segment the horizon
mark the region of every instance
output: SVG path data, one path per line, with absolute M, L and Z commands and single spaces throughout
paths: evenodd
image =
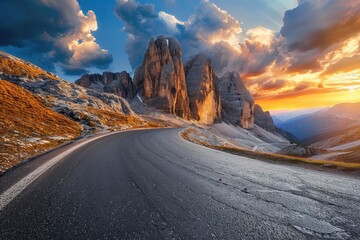
M 97 2 L 67 0 L 61 5 L 55 2 L 35 2 L 30 6 L 37 14 L 36 18 L 20 9 L 19 5 L 7 0 L 7 5 L 1 10 L 3 19 L 7 17 L 14 21 L 4 21 L 0 27 L 0 33 L 7 32 L 7 37 L 0 42 L 0 49 L 55 73 L 62 78 L 73 82 L 86 72 L 91 73 L 101 73 L 105 71 L 120 72 L 125 70 L 132 75 L 141 60 L 150 39 L 159 35 L 164 35 L 177 38 L 182 45 L 184 62 L 192 55 L 204 51 L 212 57 L 215 70 L 218 76 L 229 70 L 238 72 L 257 103 L 265 110 L 272 112 L 283 110 L 291 112 L 296 110 L 328 107 L 341 103 L 349 103 L 360 102 L 360 70 L 357 64 L 360 59 L 360 22 L 355 20 L 360 18 L 360 1 L 345 2 L 341 1 L 289 1 L 281 0 L 271 3 L 262 0 L 241 2 L 235 5 L 229 0 L 197 1 L 194 5 L 174 0 L 159 1 L 149 0 L 144 1 L 126 0 L 109 1 L 105 3 Z M 8 16 L 7 8 L 17 10 L 22 19 L 15 16 Z M 49 16 L 49 10 L 57 14 Z M 332 18 L 336 13 L 337 19 Z

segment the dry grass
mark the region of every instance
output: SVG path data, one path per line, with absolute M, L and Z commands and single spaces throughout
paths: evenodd
M 7 57 L 3 56 L 0 55 L 0 72 L 10 75 L 14 77 L 26 77 L 34 79 L 41 78 L 43 77 L 49 79 L 58 79 L 56 76 L 43 70 L 38 67 L 34 65 L 25 64 L 24 62 L 18 61 L 14 61 L 14 60 Z
M 126 129 L 139 128 L 152 128 L 163 127 L 165 126 L 160 123 L 156 123 L 156 122 L 143 119 L 136 115 L 126 115 L 116 112 L 107 110 L 91 108 L 87 108 L 87 111 L 97 116 L 98 117 L 101 124 L 108 127 L 109 130 L 113 131 Z
M 260 160 L 278 162 L 282 163 L 305 164 L 314 165 L 331 168 L 335 168 L 341 170 L 360 170 L 360 163 L 353 163 L 336 161 L 324 160 L 313 160 L 305 158 L 296 157 L 267 153 L 258 152 L 245 149 L 238 148 L 226 146 L 218 146 L 210 145 L 207 143 L 191 137 L 191 134 L 196 134 L 196 130 L 191 128 L 185 130 L 181 132 L 182 137 L 187 140 L 194 143 L 217 150 L 224 151 L 233 154 L 250 158 Z
M 14 166 L 23 160 L 31 156 L 38 154 L 63 143 L 80 135 L 82 130 L 81 126 L 75 122 L 47 108 L 36 98 L 28 91 L 16 85 L 4 80 L 0 80 L 0 168 L 0 173 Z

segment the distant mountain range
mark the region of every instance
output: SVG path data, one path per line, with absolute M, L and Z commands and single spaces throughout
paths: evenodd
M 277 121 L 277 126 L 282 129 L 293 134 L 301 141 L 305 143 L 309 144 L 325 139 L 345 130 L 360 125 L 360 103 L 342 103 L 326 109 L 320 110 L 316 112 L 299 116 L 286 121 Z

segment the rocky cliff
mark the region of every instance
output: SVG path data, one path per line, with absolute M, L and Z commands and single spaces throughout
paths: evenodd
M 124 71 L 120 73 L 105 72 L 101 75 L 102 74 L 86 74 L 76 81 L 75 83 L 83 87 L 97 90 L 101 92 L 113 93 L 114 94 L 124 98 L 128 100 L 132 100 L 136 95 L 136 88 L 132 81 L 130 74 Z
M 135 73 L 134 80 L 139 93 L 146 105 L 167 111 L 180 117 L 185 118 L 190 118 L 189 102 L 182 59 L 182 50 L 178 41 L 173 38 L 167 38 L 163 36 L 159 36 L 156 40 L 152 39 L 150 41 L 142 63 Z
M 189 99 L 189 104 L 191 113 L 191 117 L 201 123 L 207 124 L 211 124 L 215 122 L 220 120 L 221 114 L 221 109 L 220 98 L 216 84 L 216 76 L 213 70 L 212 65 L 211 59 L 204 54 L 199 54 L 195 56 L 185 64 L 185 73 L 186 83 Z
M 222 116 L 223 120 L 240 126 L 246 129 L 252 129 L 254 126 L 254 100 L 252 96 L 245 86 L 237 72 L 227 72 L 218 80 L 219 84 L 219 88 L 221 100 L 222 110 Z
M 255 103 L 254 112 L 254 121 L 257 125 L 266 130 L 271 132 L 275 132 L 276 130 L 273 120 L 269 112 L 268 111 L 264 112 L 260 105 L 256 104 Z

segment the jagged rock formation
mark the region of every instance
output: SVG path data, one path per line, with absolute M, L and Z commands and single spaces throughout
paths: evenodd
M 189 103 L 182 60 L 182 50 L 178 41 L 173 38 L 167 38 L 163 36 L 159 36 L 156 40 L 152 39 L 150 40 L 148 48 L 144 56 L 143 63 L 135 72 L 134 81 L 139 93 L 146 105 L 164 110 L 183 118 L 189 118 L 190 116 Z
M 254 126 L 254 100 L 252 96 L 245 86 L 237 72 L 226 72 L 219 80 L 219 85 L 221 101 L 222 109 L 222 116 L 223 120 L 240 126 L 246 129 L 252 129 Z
M 102 74 L 86 74 L 76 81 L 75 83 L 83 87 L 93 89 L 102 92 L 112 93 L 128 100 L 132 100 L 136 95 L 136 88 L 132 81 L 130 74 L 124 71 L 120 73 L 105 72 L 101 75 Z
M 255 103 L 254 112 L 254 121 L 257 125 L 266 130 L 271 132 L 275 132 L 276 130 L 273 120 L 269 112 L 268 111 L 264 112 L 260 105 L 256 104 Z
M 188 91 L 190 108 L 192 118 L 199 121 L 201 123 L 207 124 L 211 124 L 219 120 L 221 116 L 221 109 L 220 98 L 216 84 L 216 76 L 213 70 L 212 65 L 211 59 L 204 54 L 198 54 L 186 63 L 185 68 L 185 74 L 187 90 Z

